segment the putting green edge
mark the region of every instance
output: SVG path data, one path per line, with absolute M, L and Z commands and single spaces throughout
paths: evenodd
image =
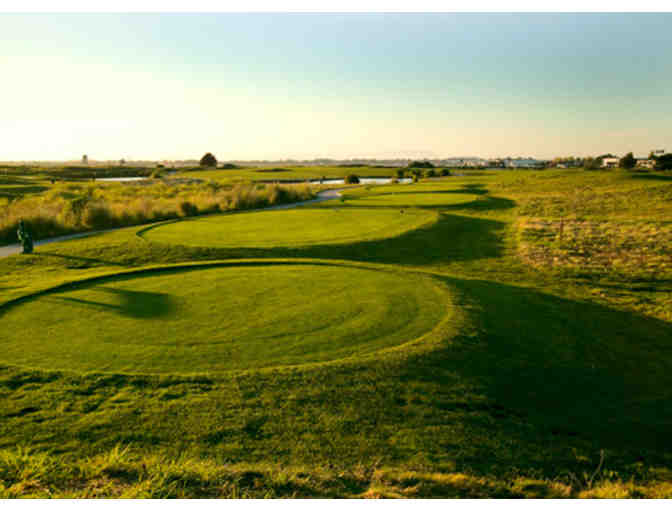
M 218 372 L 196 372 L 185 374 L 156 374 L 136 372 L 106 372 L 53 369 L 37 369 L 33 367 L 4 363 L 0 366 L 12 367 L 41 372 L 87 375 L 117 375 L 147 377 L 159 379 L 188 380 L 203 377 L 214 380 L 226 379 L 234 376 L 258 373 L 301 370 L 346 364 L 366 364 L 376 361 L 402 359 L 431 351 L 436 345 L 450 341 L 458 334 L 460 327 L 465 321 L 465 316 L 455 305 L 452 294 L 446 284 L 438 281 L 431 272 L 401 269 L 389 265 L 339 260 L 279 258 L 281 259 L 235 259 L 146 266 L 125 271 L 116 271 L 73 280 L 17 297 L 0 304 L 0 317 L 9 309 L 36 298 L 56 292 L 71 290 L 83 285 L 87 285 L 127 276 L 137 276 L 192 269 L 196 270 L 220 267 L 290 265 L 319 265 L 384 271 L 403 277 L 409 276 L 429 278 L 448 302 L 445 315 L 435 327 L 421 336 L 397 345 L 379 350 L 369 354 L 343 358 L 328 361 L 252 369 L 233 370 Z

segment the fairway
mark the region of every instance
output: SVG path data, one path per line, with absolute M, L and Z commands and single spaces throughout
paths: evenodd
M 183 374 L 214 372 L 328 361 L 367 354 L 416 339 L 434 328 L 450 308 L 447 292 L 430 278 L 410 274 L 401 276 L 387 271 L 326 264 L 279 264 L 265 263 L 185 270 L 120 277 L 82 285 L 66 291 L 56 291 L 15 305 L 3 314 L 3 338 L 0 342 L 2 362 L 36 368 L 107 372 Z
M 188 246 L 265 248 L 283 246 L 288 247 L 321 244 L 335 244 L 393 237 L 436 221 L 436 215 L 432 212 L 412 210 L 402 212 L 397 209 L 388 210 L 343 208 L 337 206 L 326 208 L 300 208 L 288 210 L 219 215 L 164 224 L 145 231 L 141 236 L 150 241 Z

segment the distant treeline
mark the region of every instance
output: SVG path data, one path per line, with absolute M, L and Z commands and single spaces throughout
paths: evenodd
M 57 180 L 107 178 L 130 177 L 149 177 L 157 168 L 143 167 L 109 166 L 110 167 L 90 166 L 39 167 L 27 166 L 13 166 L 5 165 L 0 167 L 0 174 L 13 175 L 42 175 Z

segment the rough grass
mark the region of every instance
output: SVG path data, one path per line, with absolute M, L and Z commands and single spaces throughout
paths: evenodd
M 316 259 L 384 264 L 398 271 L 429 273 L 450 289 L 459 328 L 445 331 L 445 341 L 418 342 L 410 350 L 402 346 L 376 358 L 301 367 L 191 376 L 77 373 L 3 366 L 0 370 L 0 473 L 5 495 L 249 497 L 671 497 L 672 443 L 669 436 L 672 360 L 669 356 L 672 322 L 664 312 L 667 282 L 658 273 L 645 275 L 602 263 L 601 241 L 590 241 L 584 264 L 571 267 L 529 263 L 520 244 L 538 242 L 523 235 L 526 226 L 540 224 L 554 236 L 558 219 L 572 225 L 573 245 L 621 229 L 628 246 L 637 251 L 657 239 L 650 229 L 662 229 L 670 203 L 645 197 L 668 193 L 670 177 L 652 173 L 644 177 L 624 172 L 514 172 L 504 171 L 405 186 L 399 191 L 416 191 L 418 210 L 438 214 L 437 221 L 393 236 L 331 245 L 246 247 L 192 247 L 144 241 L 130 229 L 38 249 L 37 254 L 0 260 L 0 303 L 72 280 L 154 265 L 247 258 Z M 386 207 L 359 208 L 356 201 L 391 191 L 376 187 L 318 206 L 322 209 L 382 210 Z M 627 192 L 635 202 L 624 212 L 620 206 L 603 205 L 597 195 L 580 207 L 576 191 L 589 187 L 609 203 Z M 423 204 L 421 198 L 430 191 L 447 198 L 445 203 Z M 465 195 L 478 197 L 465 203 L 454 198 Z M 640 236 L 632 222 L 647 226 Z
M 114 228 L 207 213 L 243 210 L 306 200 L 315 197 L 314 192 L 309 186 L 301 185 L 286 186 L 242 183 L 226 186 L 214 183 L 172 184 L 168 182 L 159 181 L 136 184 L 55 184 L 43 193 L 21 197 L 11 202 L 7 201 L 0 210 L 0 244 L 17 243 L 16 231 L 21 218 L 29 225 L 34 238 L 38 239 L 71 233 Z
M 104 454 L 66 462 L 61 458 L 34 452 L 23 448 L 0 451 L 0 497 L 70 498 L 74 497 L 101 498 L 329 498 L 339 497 L 360 498 L 519 498 L 523 497 L 542 498 L 546 497 L 617 498 L 639 497 L 660 498 L 669 497 L 672 490 L 671 482 L 621 482 L 601 472 L 583 473 L 587 480 L 573 483 L 542 480 L 518 476 L 507 482 L 493 478 L 459 473 L 431 473 L 380 468 L 375 463 L 363 464 L 344 470 L 334 470 L 327 467 L 282 467 L 274 464 L 224 465 L 212 461 L 184 456 L 138 455 L 131 448 L 117 446 Z

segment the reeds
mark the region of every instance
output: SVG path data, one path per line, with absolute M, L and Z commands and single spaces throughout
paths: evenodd
M 314 191 L 307 185 L 284 185 L 241 182 L 229 187 L 214 182 L 193 184 L 171 184 L 160 182 L 140 185 L 118 184 L 63 184 L 54 186 L 43 194 L 0 202 L 0 244 L 17 243 L 16 231 L 21 218 L 27 224 L 35 239 L 41 239 L 70 233 L 128 226 L 181 217 L 236 210 L 261 208 L 284 203 L 291 203 L 314 198 Z

